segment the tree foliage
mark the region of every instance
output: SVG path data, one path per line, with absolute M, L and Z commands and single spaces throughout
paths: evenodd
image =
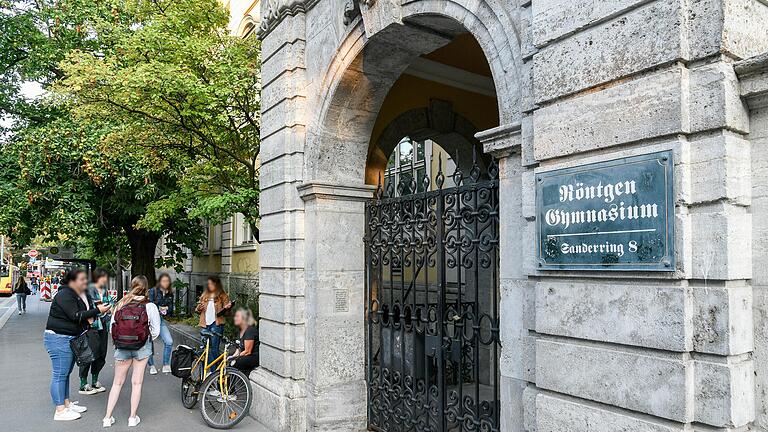
M 66 76 L 55 88 L 75 101 L 75 113 L 83 119 L 110 119 L 128 127 L 115 133 L 113 151 L 117 154 L 142 154 L 150 161 L 162 160 L 183 167 L 179 190 L 153 203 L 139 226 L 156 230 L 166 215 L 182 208 L 190 208 L 191 214 L 216 223 L 235 212 L 243 213 L 253 226 L 259 219 L 259 194 L 258 169 L 260 117 L 259 42 L 254 38 L 233 37 L 227 33 L 228 15 L 217 0 L 168 0 L 164 1 L 124 1 L 125 16 L 131 18 L 120 21 L 105 19 L 91 23 L 91 30 L 97 37 L 110 38 L 114 43 L 97 51 L 73 50 L 61 64 Z M 153 139 L 133 139 L 137 128 Z
M 258 41 L 227 35 L 228 14 L 217 0 L 48 0 L 0 1 L 0 115 L 15 120 L 0 143 L 0 229 L 22 244 L 42 234 L 45 239 L 65 239 L 98 256 L 111 256 L 117 244 L 128 244 L 135 273 L 150 273 L 148 262 L 161 235 L 167 239 L 171 257 L 162 264 L 180 265 L 184 247 L 198 248 L 202 234 L 201 219 L 217 222 L 235 212 L 242 212 L 253 225 L 258 221 L 259 87 Z M 30 100 L 23 96 L 22 85 L 35 81 L 47 91 L 45 98 Z

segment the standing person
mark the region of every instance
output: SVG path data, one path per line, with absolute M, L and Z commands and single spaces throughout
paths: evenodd
M 247 374 L 259 365 L 259 353 L 258 349 L 259 341 L 258 329 L 250 309 L 244 308 L 240 308 L 235 312 L 234 319 L 234 324 L 238 329 L 238 335 L 239 339 L 238 343 L 239 347 L 235 353 L 230 359 L 230 365 Z
M 19 310 L 18 314 L 21 315 L 26 313 L 26 298 L 31 292 L 23 276 L 20 276 L 15 287 L 13 292 L 15 293 L 17 300 L 18 310 Z
M 87 288 L 87 275 L 83 269 L 72 269 L 65 276 L 59 293 L 53 300 L 51 305 L 44 335 L 44 343 L 52 364 L 52 376 L 50 389 L 51 397 L 56 408 L 53 420 L 60 421 L 77 420 L 88 408 L 69 401 L 69 377 L 75 363 L 75 358 L 70 345 L 71 340 L 85 331 L 99 314 L 107 312 L 109 308 L 106 304 L 89 309 L 80 296 Z
M 216 276 L 208 276 L 206 291 L 202 294 L 196 307 L 196 311 L 200 314 L 199 326 L 219 334 L 223 334 L 225 321 L 225 315 L 232 306 L 229 296 L 224 292 L 220 278 Z M 214 335 L 210 341 L 210 348 L 208 358 L 209 363 L 214 360 L 219 356 L 220 336 Z
M 171 277 L 166 273 L 162 273 L 159 277 L 157 284 L 149 293 L 149 300 L 157 306 L 161 316 L 160 337 L 163 341 L 164 347 L 162 359 L 163 362 L 162 373 L 171 373 L 170 363 L 170 359 L 173 346 L 173 340 L 168 326 L 166 322 L 167 318 L 173 316 L 174 308 L 174 298 Z M 152 376 L 158 373 L 154 365 L 154 348 L 152 354 L 149 358 L 149 372 Z
M 79 393 L 81 394 L 90 395 L 106 391 L 106 388 L 99 382 L 99 374 L 105 365 L 108 348 L 109 326 L 112 315 L 108 312 L 98 316 L 94 321 L 89 332 L 89 344 L 94 354 L 94 361 L 89 364 L 83 365 L 79 367 L 80 386 Z M 92 274 L 93 282 L 88 286 L 87 295 L 88 300 L 95 306 L 101 304 L 107 305 L 111 308 L 114 302 L 107 289 L 108 275 L 104 269 L 96 268 Z M 90 385 L 88 382 L 88 377 L 90 371 L 91 379 Z
M 152 352 L 152 340 L 158 337 L 160 332 L 160 315 L 156 305 L 150 302 L 148 298 L 148 282 L 145 276 L 140 275 L 133 278 L 131 282 L 131 290 L 117 304 L 111 319 L 113 336 L 115 343 L 115 373 L 113 383 L 109 393 L 106 414 L 103 420 L 103 427 L 110 427 L 116 422 L 112 414 L 119 398 L 120 392 L 131 367 L 133 368 L 131 380 L 132 387 L 130 413 L 128 420 L 128 427 L 135 427 L 141 422 L 137 413 L 141 396 L 144 373 L 148 359 Z M 136 341 L 140 344 L 143 337 L 147 339 L 139 348 L 123 347 L 126 341 Z M 135 334 L 123 333 L 129 329 Z M 146 319 L 147 325 L 141 324 Z

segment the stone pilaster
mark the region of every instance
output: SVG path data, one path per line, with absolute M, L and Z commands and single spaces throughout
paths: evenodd
M 527 316 L 533 313 L 527 304 L 531 289 L 527 280 L 523 277 L 521 247 L 521 233 L 525 223 L 521 213 L 522 193 L 522 174 L 524 170 L 521 159 L 522 129 L 520 122 L 502 126 L 476 134 L 476 138 L 482 143 L 484 151 L 494 156 L 499 162 L 499 211 L 501 215 L 499 231 L 500 235 L 500 321 L 502 349 L 500 361 L 501 383 L 501 430 L 513 432 L 524 431 L 524 423 L 526 390 L 532 380 L 530 372 L 533 368 L 533 360 L 530 355 L 532 346 Z
M 314 182 L 308 182 L 298 189 L 305 203 L 306 261 L 305 269 L 306 289 L 306 330 L 305 348 L 307 365 L 306 386 L 307 431 L 360 431 L 366 429 L 365 334 L 365 259 L 363 239 L 365 230 L 364 202 L 372 197 L 375 187 L 366 185 L 344 185 Z
M 761 55 L 741 61 L 734 66 L 740 81 L 741 95 L 750 108 L 750 133 L 746 138 L 750 145 L 751 170 L 752 174 L 751 202 L 752 226 L 752 276 L 751 283 L 753 291 L 752 306 L 752 314 L 754 333 L 754 352 L 752 357 L 754 362 L 755 405 L 755 420 L 751 428 L 757 431 L 768 431 L 768 399 L 765 395 L 768 390 L 768 255 L 768 186 L 768 52 Z
M 221 230 L 221 273 L 230 273 L 232 268 L 232 257 L 233 235 L 233 217 L 231 217 L 223 222 L 222 221 Z
M 251 374 L 255 398 L 251 408 L 251 414 L 273 431 L 302 431 L 306 429 L 305 392 L 306 363 L 305 357 L 304 208 L 296 187 L 303 182 L 304 149 L 306 132 L 305 108 L 306 104 L 305 28 L 304 1 L 271 0 L 262 2 L 262 87 L 261 172 L 260 281 L 260 353 L 261 367 Z

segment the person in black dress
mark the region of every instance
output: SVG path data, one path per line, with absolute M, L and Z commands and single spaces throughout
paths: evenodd
M 234 367 L 243 372 L 248 374 L 259 365 L 259 353 L 258 349 L 259 343 L 258 328 L 256 327 L 252 312 L 246 308 L 239 308 L 236 312 L 234 318 L 234 324 L 238 329 L 239 347 L 234 356 L 230 357 L 230 366 Z

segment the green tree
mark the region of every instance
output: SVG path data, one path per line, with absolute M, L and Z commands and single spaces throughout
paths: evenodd
M 131 31 L 120 23 L 135 22 L 129 8 L 100 1 L 80 0 L 48 0 L 5 2 L 0 1 L 0 73 L 0 113 L 6 119 L 13 118 L 12 127 L 6 130 L 0 145 L 0 230 L 11 235 L 16 243 L 27 244 L 38 235 L 47 240 L 61 240 L 78 245 L 98 258 L 113 254 L 117 244 L 128 243 L 131 256 L 132 273 L 154 277 L 154 254 L 158 239 L 164 235 L 172 245 L 177 265 L 183 256 L 181 247 L 188 246 L 195 250 L 201 238 L 202 230 L 199 218 L 191 214 L 188 207 L 178 205 L 153 214 L 151 227 L 139 223 L 155 203 L 178 195 L 183 188 L 181 180 L 184 167 L 191 159 L 178 160 L 170 164 L 152 152 L 115 152 L 117 139 L 127 147 L 146 148 L 145 141 L 159 140 L 166 131 L 136 119 L 123 123 L 114 118 L 77 117 L 72 110 L 73 99 L 55 92 L 40 100 L 27 100 L 20 90 L 23 83 L 34 82 L 51 91 L 67 76 L 60 62 L 74 51 L 96 55 L 115 44 L 117 33 L 91 30 L 112 20 L 115 30 Z
M 170 169 L 160 169 L 155 165 L 147 165 L 139 158 L 122 157 L 114 158 L 103 148 L 110 145 L 108 138 L 113 130 L 120 127 L 108 122 L 78 122 L 66 115 L 44 126 L 24 129 L 17 135 L 12 147 L 18 156 L 17 162 L 20 169 L 16 184 L 26 195 L 27 205 L 23 206 L 14 233 L 15 241 L 25 244 L 33 240 L 34 236 L 43 236 L 44 240 L 62 239 L 91 252 L 94 258 L 113 255 L 118 243 L 128 242 L 132 275 L 143 274 L 154 281 L 154 257 L 158 240 L 163 236 L 173 243 L 194 247 L 201 240 L 202 228 L 198 218 L 191 217 L 184 208 L 173 214 L 168 213 L 160 228 L 155 230 L 136 227 L 138 222 L 145 214 L 147 206 L 177 189 L 178 172 Z
M 72 100 L 75 112 L 81 119 L 108 119 L 127 127 L 114 133 L 112 151 L 119 155 L 140 153 L 150 161 L 164 160 L 181 172 L 178 189 L 151 203 L 146 216 L 137 225 L 157 231 L 169 215 L 188 208 L 191 215 L 216 223 L 236 212 L 243 213 L 258 237 L 259 201 L 260 64 L 259 60 L 260 44 L 255 38 L 241 38 L 228 35 L 228 13 L 218 0 L 161 0 L 155 1 L 123 0 L 120 4 L 120 19 L 99 15 L 89 22 L 88 33 L 111 42 L 95 50 L 72 50 L 61 64 L 66 76 L 57 83 L 56 90 Z M 139 129 L 153 139 L 135 140 L 126 138 Z

